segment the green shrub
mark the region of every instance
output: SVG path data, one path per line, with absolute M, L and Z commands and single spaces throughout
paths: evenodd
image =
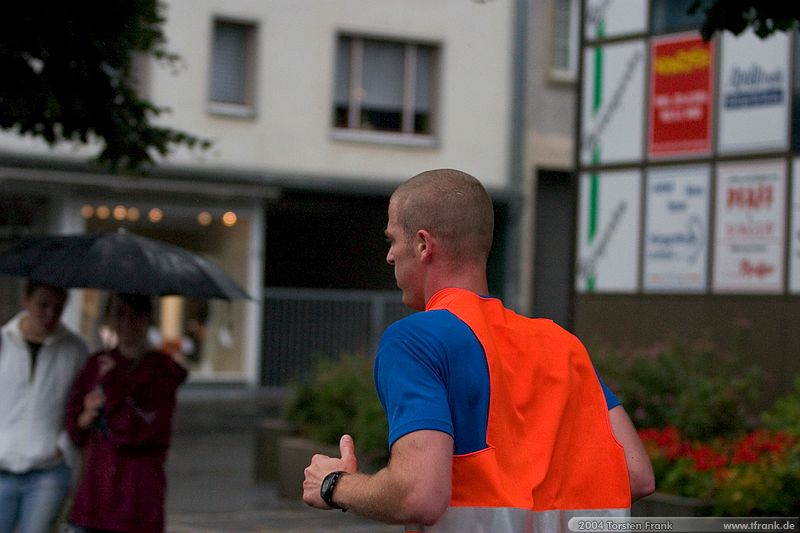
M 691 343 L 673 340 L 646 348 L 596 352 L 593 361 L 600 375 L 620 399 L 638 428 L 653 428 L 678 427 L 685 436 L 692 440 L 705 440 L 713 437 L 737 435 L 756 426 L 758 421 L 757 410 L 753 405 L 758 396 L 758 389 L 761 373 L 757 367 L 744 365 L 740 356 L 720 350 L 707 341 L 699 341 Z
M 360 465 L 380 464 L 388 459 L 388 447 L 387 442 L 388 428 L 386 419 L 374 388 L 372 358 L 355 354 L 344 354 L 338 360 L 318 359 L 307 382 L 292 385 L 285 412 L 285 418 L 297 425 L 301 435 L 328 444 L 337 445 L 341 436 L 346 433 L 353 436 Z
M 800 376 L 797 376 L 794 381 L 793 391 L 777 400 L 772 408 L 762 414 L 761 418 L 765 427 L 774 430 L 779 430 L 788 431 L 796 435 L 800 436 Z

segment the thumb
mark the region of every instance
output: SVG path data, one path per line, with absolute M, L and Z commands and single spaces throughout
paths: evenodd
M 340 450 L 341 458 L 344 462 L 356 464 L 355 451 L 355 447 L 353 439 L 350 435 L 346 434 L 341 437 L 339 445 Z

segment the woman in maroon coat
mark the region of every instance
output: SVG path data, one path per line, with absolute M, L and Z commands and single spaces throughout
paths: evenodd
M 147 533 L 164 531 L 164 509 L 166 490 L 165 460 L 170 443 L 177 388 L 188 375 L 182 356 L 171 356 L 148 347 L 146 332 L 152 318 L 152 304 L 149 297 L 117 294 L 111 297 L 110 322 L 118 337 L 118 346 L 111 350 L 99 352 L 90 358 L 73 385 L 67 405 L 66 424 L 70 437 L 83 451 L 83 470 L 68 521 L 79 530 Z

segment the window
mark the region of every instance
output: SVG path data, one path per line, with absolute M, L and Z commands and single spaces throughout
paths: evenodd
M 435 46 L 372 39 L 349 36 L 340 36 L 337 48 L 334 110 L 333 124 L 335 128 L 352 130 L 419 135 L 433 135 L 433 118 L 434 82 L 437 59 L 437 50 Z
M 569 81 L 574 81 L 577 75 L 578 51 L 578 33 L 580 4 L 578 0 L 554 0 L 553 7 L 553 36 L 551 66 L 551 77 L 556 80 Z
M 689 15 L 688 10 L 693 2 L 692 0 L 653 0 L 652 5 L 652 29 L 653 33 L 668 33 L 692 30 L 700 30 L 704 15 L 702 9 L 698 9 L 694 14 Z
M 218 113 L 249 116 L 254 115 L 255 69 L 255 39 L 256 29 L 254 25 L 217 20 L 214 22 L 213 35 L 210 78 L 210 111 Z

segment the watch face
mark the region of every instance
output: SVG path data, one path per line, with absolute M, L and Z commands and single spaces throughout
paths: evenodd
M 332 496 L 335 485 L 342 473 L 343 472 L 331 472 L 324 478 L 320 488 L 320 494 L 322 498 L 329 506 L 341 509 L 341 507 L 332 502 Z
M 335 476 L 328 475 L 324 478 L 322 486 L 322 491 L 326 499 L 330 498 L 334 482 Z

